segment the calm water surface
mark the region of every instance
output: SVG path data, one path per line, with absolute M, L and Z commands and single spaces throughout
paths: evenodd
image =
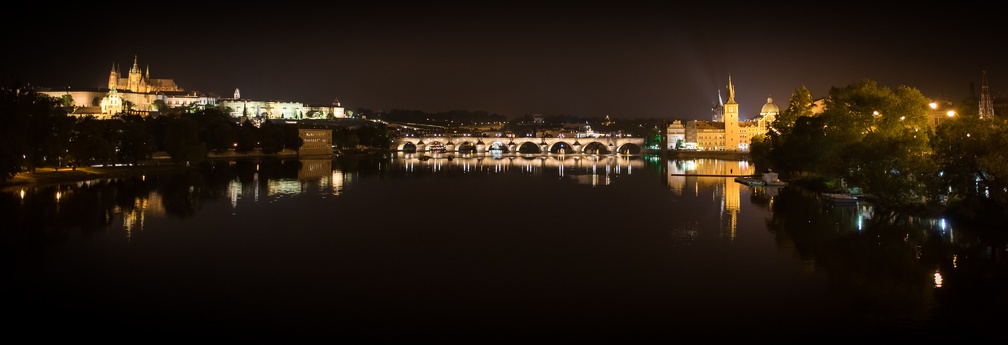
M 937 219 L 921 219 L 879 214 L 869 205 L 836 206 L 796 187 L 750 187 L 733 181 L 732 175 L 755 173 L 746 161 L 668 160 L 651 156 L 418 156 L 402 153 L 373 159 L 255 160 L 207 164 L 199 172 L 7 190 L 2 195 L 5 309 L 9 319 L 1 326 L 8 335 L 81 336 L 97 339 L 168 340 L 203 339 L 465 340 L 513 342 L 610 339 L 656 340 L 717 339 L 806 341 L 863 340 L 868 336 L 929 342 L 1005 337 L 1006 280 L 1005 243 Z

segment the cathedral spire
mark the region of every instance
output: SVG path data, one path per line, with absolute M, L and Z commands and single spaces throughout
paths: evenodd
M 979 119 L 990 119 L 994 117 L 994 113 L 991 99 L 989 93 L 989 88 L 986 73 L 984 69 L 981 88 L 981 92 L 979 104 Z

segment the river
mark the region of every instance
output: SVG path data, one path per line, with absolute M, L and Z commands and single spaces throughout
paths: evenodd
M 2 198 L 4 267 L 5 333 L 42 339 L 59 334 L 84 339 L 148 341 L 225 340 L 477 341 L 481 342 L 743 340 L 824 341 L 878 339 L 964 341 L 1005 336 L 1008 276 L 1004 241 L 946 221 L 877 214 L 870 204 L 836 205 L 797 187 L 752 187 L 733 181 L 734 176 L 756 173 L 748 162 L 716 159 L 671 160 L 648 155 L 421 155 L 398 153 L 374 158 L 260 159 L 208 162 L 195 172 L 97 180 L 4 192 Z

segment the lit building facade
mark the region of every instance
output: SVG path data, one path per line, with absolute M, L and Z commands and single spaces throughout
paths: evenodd
M 149 76 L 149 66 L 143 74 L 140 69 L 135 55 L 133 64 L 126 77 L 121 77 L 117 67 L 113 66 L 109 76 L 108 87 L 111 91 L 113 89 L 124 91 L 139 93 L 171 92 L 182 91 L 173 79 L 151 79 Z
M 680 149 L 706 151 L 748 151 L 752 138 L 758 135 L 765 134 L 776 117 L 779 113 L 779 109 L 768 96 L 768 102 L 764 105 L 758 118 L 748 121 L 739 121 L 739 106 L 734 99 L 735 93 L 734 86 L 729 75 L 728 86 L 728 101 L 720 104 L 720 93 L 719 96 L 719 105 L 714 107 L 714 118 L 720 118 L 724 121 L 713 121 L 691 120 L 683 124 L 677 120 L 668 125 L 666 129 L 666 142 L 670 150 Z

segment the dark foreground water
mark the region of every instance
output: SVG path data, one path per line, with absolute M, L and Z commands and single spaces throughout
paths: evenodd
M 937 342 L 1004 338 L 1008 332 L 1005 243 L 944 221 L 879 214 L 869 205 L 836 206 L 796 187 L 748 187 L 727 178 L 696 175 L 753 173 L 747 162 L 710 160 L 671 161 L 648 156 L 422 157 L 401 154 L 377 159 L 255 160 L 209 164 L 196 173 L 94 181 L 3 192 L 2 202 L 4 335 L 12 339 L 75 339 L 148 341 L 245 340 L 464 341 L 494 342 L 740 340 L 806 342 L 883 339 Z

